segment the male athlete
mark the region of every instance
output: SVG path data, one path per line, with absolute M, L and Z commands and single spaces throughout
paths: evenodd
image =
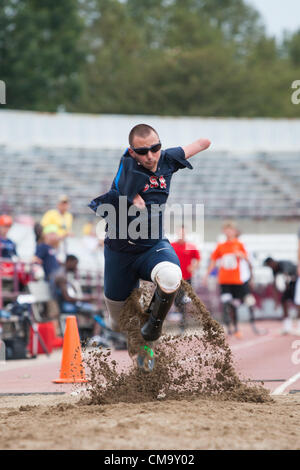
M 160 337 L 163 323 L 175 297 L 181 282 L 182 275 L 178 258 L 169 241 L 164 237 L 162 212 L 157 210 L 157 206 L 165 204 L 169 196 L 171 179 L 173 174 L 180 169 L 187 168 L 193 168 L 187 160 L 194 155 L 210 147 L 210 141 L 206 139 L 200 139 L 191 144 L 185 146 L 161 150 L 162 145 L 158 134 L 151 126 L 144 124 L 139 124 L 132 129 L 129 135 L 129 147 L 121 158 L 117 174 L 108 193 L 98 197 L 89 204 L 90 208 L 96 212 L 102 205 L 111 204 L 116 210 L 115 236 L 111 236 L 108 227 L 109 223 L 108 216 L 104 215 L 107 223 L 106 228 L 105 248 L 104 293 L 112 329 L 118 331 L 119 316 L 126 300 L 134 289 L 139 286 L 139 279 L 155 282 L 156 289 L 148 309 L 149 317 L 141 329 L 141 333 L 145 341 L 155 341 Z M 120 213 L 120 196 L 127 196 L 127 204 L 124 210 L 130 210 L 134 205 L 143 215 L 147 228 L 146 232 L 142 228 L 139 238 L 128 233 L 124 236 L 124 230 L 119 219 Z M 126 228 L 136 219 L 135 215 L 129 215 Z M 154 235 L 152 229 L 153 225 L 156 229 Z M 152 210 L 155 204 L 156 210 Z

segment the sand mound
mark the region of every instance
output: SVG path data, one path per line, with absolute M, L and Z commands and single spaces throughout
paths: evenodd
M 84 402 L 91 404 L 140 403 L 150 401 L 171 399 L 180 400 L 189 399 L 193 397 L 206 396 L 228 400 L 263 403 L 272 401 L 268 391 L 261 386 L 250 386 L 243 382 L 236 372 L 233 363 L 231 351 L 226 341 L 223 328 L 214 319 L 188 283 L 182 281 L 182 287 L 191 300 L 189 304 L 189 312 L 198 327 L 195 334 L 175 336 L 166 335 L 161 337 L 155 344 L 145 344 L 150 348 L 154 348 L 156 361 L 154 370 L 149 374 L 136 368 L 135 357 L 145 345 L 139 330 L 145 321 L 145 307 L 149 302 L 151 295 L 151 289 L 136 289 L 128 299 L 124 307 L 120 320 L 121 331 L 128 337 L 128 352 L 133 360 L 132 367 L 128 370 L 118 371 L 116 362 L 110 360 L 110 351 L 101 350 L 91 351 L 87 354 L 86 364 L 89 370 L 89 383 Z

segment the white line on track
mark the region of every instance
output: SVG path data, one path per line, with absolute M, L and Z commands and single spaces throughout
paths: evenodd
M 291 385 L 299 379 L 300 379 L 300 372 L 298 372 L 287 380 L 282 384 L 275 389 L 271 394 L 272 395 L 280 395 L 284 394 L 285 390 Z

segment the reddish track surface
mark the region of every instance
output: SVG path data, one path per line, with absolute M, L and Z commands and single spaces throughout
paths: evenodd
M 242 326 L 243 339 L 229 338 L 228 341 L 232 350 L 235 360 L 236 367 L 244 376 L 253 380 L 263 380 L 265 387 L 278 394 L 285 394 L 292 390 L 300 390 L 300 353 L 296 354 L 300 349 L 300 337 L 292 335 L 281 335 L 281 322 L 258 322 L 256 327 L 260 330 L 267 329 L 267 334 L 261 335 L 256 335 L 248 324 Z M 291 380 L 291 384 L 286 382 Z
M 242 324 L 241 329 L 243 336 L 241 340 L 231 336 L 228 340 L 233 353 L 237 370 L 247 379 L 264 381 L 264 386 L 277 394 L 286 394 L 293 390 L 300 390 L 300 337 L 292 335 L 281 336 L 280 331 L 280 322 L 265 321 L 257 323 L 257 329 L 262 330 L 267 330 L 267 334 L 259 335 L 255 334 L 249 324 Z M 36 359 L 15 361 L 9 361 L 5 364 L 0 365 L 0 394 L 41 393 L 65 392 L 69 393 L 75 389 L 73 384 L 58 385 L 51 382 L 59 376 L 62 351 L 58 350 L 49 357 L 41 355 Z M 116 351 L 111 355 L 122 367 L 131 362 L 126 351 Z

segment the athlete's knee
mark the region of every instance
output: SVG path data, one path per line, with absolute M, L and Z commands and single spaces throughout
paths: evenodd
M 157 264 L 153 269 L 151 273 L 151 278 L 153 282 L 157 283 L 162 290 L 167 293 L 172 293 L 176 291 L 179 287 L 182 279 L 182 274 L 181 270 L 179 266 L 170 262 L 166 261 Z
M 118 332 L 120 331 L 119 322 L 120 315 L 122 310 L 125 303 L 125 301 L 116 301 L 109 299 L 108 298 L 104 296 L 104 298 L 109 315 L 109 327 L 114 331 Z

